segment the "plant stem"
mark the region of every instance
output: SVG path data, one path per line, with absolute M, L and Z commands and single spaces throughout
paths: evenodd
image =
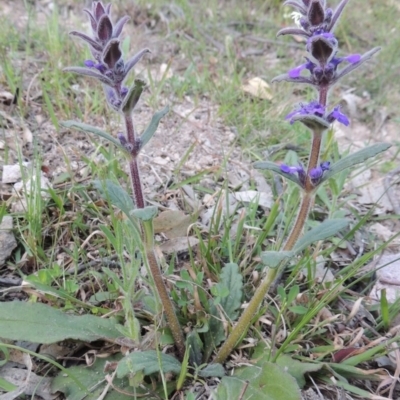
M 257 312 L 260 305 L 263 301 L 265 296 L 276 279 L 282 274 L 286 262 L 282 262 L 277 268 L 269 268 L 265 277 L 257 289 L 247 307 L 239 319 L 236 325 L 219 351 L 214 361 L 216 363 L 221 363 L 227 358 L 238 343 L 241 337 L 246 334 L 253 318 Z M 289 251 L 293 249 L 304 228 L 314 196 L 313 191 L 314 188 L 309 177 L 310 170 L 318 165 L 322 139 L 322 131 L 314 131 L 313 134 L 307 171 L 307 180 L 305 185 L 303 197 L 300 205 L 296 220 L 293 226 L 286 242 L 282 250 Z M 326 92 L 320 93 L 320 99 L 326 102 Z
M 185 343 L 181 328 L 173 306 L 166 289 L 154 250 L 154 243 L 153 220 L 148 221 L 143 221 L 144 235 L 145 240 L 144 241 L 148 265 L 158 292 L 166 317 L 181 359 L 183 359 L 185 352 Z
M 276 268 L 272 268 L 268 269 L 267 274 L 256 290 L 250 302 L 236 324 L 231 333 L 219 351 L 214 361 L 216 363 L 221 363 L 228 357 L 239 341 L 242 336 L 246 334 L 249 327 L 254 316 L 257 312 L 260 305 L 263 301 L 266 294 L 278 275 L 284 264 L 282 263 Z M 303 197 L 297 217 L 294 225 L 283 249 L 285 251 L 290 251 L 294 246 L 298 238 L 302 231 L 308 216 L 308 212 L 314 196 L 310 193 L 305 193 Z
M 165 312 L 167 321 L 172 333 L 180 357 L 182 360 L 185 353 L 185 343 L 182 331 L 172 303 L 168 294 L 154 250 L 154 241 L 153 222 L 152 221 L 141 221 L 143 241 L 145 248 L 145 256 L 162 305 Z M 145 207 L 145 202 L 142 187 L 137 157 L 139 151 L 137 141 L 131 116 L 124 115 L 127 141 L 131 146 L 131 157 L 129 163 L 129 169 L 134 200 L 137 208 L 141 209 Z

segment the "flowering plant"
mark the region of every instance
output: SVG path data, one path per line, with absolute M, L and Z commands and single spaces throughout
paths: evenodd
M 390 147 L 386 144 L 377 144 L 343 158 L 333 165 L 328 161 L 320 161 L 320 157 L 323 133 L 336 121 L 347 126 L 351 123 L 338 105 L 329 110 L 328 103 L 329 91 L 339 80 L 372 58 L 381 49 L 377 47 L 362 55 L 354 54 L 342 57 L 338 56 L 339 43 L 333 32 L 349 0 L 342 0 L 334 10 L 328 7 L 325 0 L 287 0 L 283 4 L 295 8 L 300 15 L 298 27 L 283 28 L 277 35 L 299 35 L 305 38 L 306 62 L 273 79 L 274 83 L 284 81 L 309 85 L 315 89 L 317 98 L 306 104 L 302 103 L 285 117 L 292 124 L 299 122 L 305 125 L 311 132 L 311 143 L 307 168 L 300 164 L 292 166 L 283 164 L 279 167 L 268 161 L 255 163 L 256 168 L 271 170 L 298 184 L 303 192 L 296 219 L 288 236 L 281 250 L 264 252 L 261 259 L 269 268 L 264 278 L 230 335 L 217 354 L 215 362 L 222 362 L 227 358 L 249 326 L 254 315 L 263 301 L 266 294 L 282 273 L 286 263 L 308 245 L 333 235 L 348 225 L 348 220 L 327 220 L 309 232 L 300 240 L 313 202 L 316 190 L 322 183 L 344 169 L 363 162 Z M 341 68 L 342 63 L 348 63 L 345 67 Z

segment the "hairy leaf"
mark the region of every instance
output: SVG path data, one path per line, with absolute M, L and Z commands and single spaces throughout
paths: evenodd
M 255 168 L 264 170 L 268 170 L 272 171 L 297 184 L 300 186 L 300 183 L 297 175 L 293 174 L 283 173 L 285 172 L 281 171 L 280 166 L 273 162 L 267 161 L 259 161 L 252 164 Z
M 305 386 L 306 382 L 304 375 L 313 372 L 319 371 L 323 367 L 322 363 L 316 363 L 302 362 L 298 361 L 287 355 L 282 355 L 277 359 L 276 364 L 280 366 L 287 372 L 296 379 L 298 385 L 301 389 Z
M 104 182 L 98 181 L 94 181 L 94 186 L 100 191 L 104 198 L 108 199 L 113 205 L 117 207 L 122 211 L 129 217 L 131 213 L 135 208 L 133 201 L 131 197 L 122 187 L 110 180 L 105 180 Z
M 156 216 L 158 211 L 158 207 L 156 206 L 149 206 L 139 209 L 135 209 L 130 212 L 130 216 L 131 215 L 142 221 L 147 221 L 151 220 Z
M 303 250 L 313 243 L 318 242 L 316 241 L 324 240 L 335 235 L 342 230 L 347 227 L 350 221 L 346 219 L 333 219 L 329 220 L 324 221 L 316 227 L 306 232 L 298 241 L 293 251 L 296 253 Z
M 368 159 L 373 157 L 384 151 L 385 151 L 391 147 L 391 145 L 386 143 L 378 143 L 346 156 L 337 162 L 332 165 L 329 170 L 324 175 L 321 181 L 322 182 L 332 177 L 345 169 L 350 168 L 356 165 L 364 162 Z
M 107 384 L 106 377 L 109 373 L 105 369 L 108 364 L 118 362 L 120 355 L 110 357 L 107 359 L 97 358 L 93 365 L 89 367 L 84 365 L 68 368 L 69 375 L 65 375 L 62 371 L 57 377 L 53 379 L 52 386 L 52 392 L 63 392 L 67 400 L 96 400 L 100 399 Z M 155 395 L 153 396 L 141 387 L 135 388 L 131 388 L 128 378 L 120 379 L 116 377 L 113 380 L 113 385 L 110 386 L 104 400 L 124 400 L 128 397 L 135 398 L 135 394 L 150 400 L 158 399 L 159 397 Z M 76 377 L 81 382 L 83 387 L 87 388 L 87 392 L 77 386 L 75 381 L 71 377 L 71 375 Z M 121 390 L 121 393 L 114 389 L 114 387 Z
M 238 315 L 238 310 L 241 305 L 242 295 L 243 279 L 242 275 L 239 271 L 239 266 L 235 263 L 227 263 L 222 270 L 220 276 L 220 282 L 228 288 L 229 292 L 228 296 L 224 297 L 221 301 L 221 305 L 229 318 L 232 320 L 236 319 Z
M 217 363 L 213 364 L 209 364 L 204 368 L 199 371 L 198 375 L 204 378 L 211 377 L 221 377 L 221 378 L 226 375 L 225 371 L 222 365 Z
M 150 123 L 140 137 L 140 148 L 143 148 L 149 141 L 152 137 L 156 131 L 160 121 L 169 111 L 169 107 L 167 105 L 165 108 L 155 113 L 152 118 Z
M 294 256 L 295 253 L 292 251 L 266 251 L 261 253 L 261 262 L 271 268 L 276 268 L 279 266 L 281 262 L 286 261 Z
M 202 355 L 203 343 L 196 329 L 192 330 L 187 336 L 187 345 L 189 348 L 189 356 L 190 364 L 193 365 L 200 365 L 202 362 Z
M 5 339 L 16 340 L 21 340 L 45 344 L 53 343 L 68 339 L 80 340 L 89 342 L 101 339 L 115 339 L 121 336 L 119 332 L 116 328 L 116 321 L 113 319 L 105 319 L 91 315 L 86 315 L 80 316 L 68 314 L 52 307 L 40 303 L 14 302 L 3 303 L 0 308 L 0 327 L 1 337 Z
M 171 372 L 175 374 L 179 374 L 182 367 L 181 363 L 175 357 L 153 350 L 149 350 L 147 351 L 136 351 L 126 356 L 118 363 L 117 370 L 117 377 L 122 378 L 130 374 L 135 374 L 136 372 L 143 371 L 144 375 L 149 375 L 156 372 L 162 372 L 164 373 Z
M 262 400 L 301 400 L 301 396 L 299 388 L 296 383 L 295 379 L 280 367 L 275 364 L 266 362 L 260 366 L 251 366 L 238 369 L 233 376 L 227 377 L 223 377 L 220 384 L 217 389 L 216 393 L 215 400 L 237 400 L 241 399 Z
M 71 120 L 67 120 L 69 121 L 64 121 L 60 123 L 63 126 L 67 128 L 73 128 L 82 131 L 90 133 L 92 133 L 105 139 L 111 142 L 118 147 L 125 150 L 121 145 L 118 139 L 117 139 L 105 132 L 100 129 L 90 125 Z
M 135 79 L 134 84 L 130 89 L 128 93 L 127 93 L 121 106 L 121 109 L 124 114 L 129 116 L 134 108 L 138 102 L 146 84 L 143 80 L 137 79 Z
M 209 323 L 209 330 L 205 336 L 205 357 L 207 360 L 211 353 L 225 338 L 225 330 L 222 321 L 227 315 L 232 321 L 237 318 L 238 310 L 241 306 L 243 279 L 238 267 L 236 263 L 228 263 L 222 270 L 219 283 L 228 289 L 228 295 L 221 299 L 219 307 L 215 305 L 213 300 L 210 300 L 210 313 L 211 317 Z M 226 315 L 221 315 L 220 307 L 222 307 Z

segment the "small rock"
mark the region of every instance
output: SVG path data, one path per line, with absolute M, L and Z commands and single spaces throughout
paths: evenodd
M 12 253 L 12 251 L 16 248 L 17 244 L 16 240 L 12 231 L 13 223 L 11 216 L 4 216 L 0 225 L 0 266 L 3 266 L 6 260 Z
M 22 177 L 21 167 L 18 163 L 13 165 L 4 165 L 3 168 L 2 183 L 14 183 L 21 179 Z M 28 162 L 24 162 L 23 161 L 22 166 L 27 167 L 31 164 Z

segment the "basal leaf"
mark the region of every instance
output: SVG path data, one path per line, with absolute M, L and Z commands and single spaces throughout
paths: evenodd
M 228 289 L 228 295 L 221 298 L 219 307 L 217 307 L 212 299 L 209 301 L 210 307 L 209 331 L 205 335 L 206 338 L 204 343 L 205 349 L 205 358 L 208 359 L 208 357 L 211 353 L 225 338 L 225 330 L 222 321 L 225 316 L 221 316 L 221 312 L 220 307 L 222 307 L 226 314 L 231 320 L 235 320 L 238 314 L 238 310 L 241 305 L 242 294 L 243 278 L 239 271 L 238 265 L 234 263 L 228 263 L 223 267 L 220 277 L 220 284 L 226 289 Z
M 71 120 L 67 120 L 69 121 L 64 121 L 60 123 L 63 126 L 67 128 L 73 128 L 82 131 L 90 133 L 92 133 L 105 139 L 111 142 L 118 147 L 124 150 L 125 150 L 121 145 L 118 139 L 112 136 L 100 129 L 96 127 L 83 123 Z
M 160 121 L 169 111 L 169 107 L 167 105 L 165 108 L 155 113 L 152 118 L 150 123 L 140 137 L 140 148 L 143 148 L 149 141 L 152 137 L 156 131 Z
M 229 318 L 232 320 L 236 319 L 238 314 L 238 310 L 241 306 L 242 296 L 243 278 L 236 263 L 227 263 L 222 269 L 220 276 L 220 282 L 228 288 L 229 292 L 228 296 L 222 298 L 221 305 Z
M 305 386 L 306 382 L 304 375 L 313 372 L 318 371 L 324 366 L 320 363 L 300 362 L 287 355 L 282 355 L 277 359 L 276 364 L 280 366 L 287 372 L 296 379 L 298 385 L 301 389 Z
M 281 262 L 286 261 L 294 256 L 294 252 L 290 251 L 266 251 L 261 253 L 261 260 L 264 265 L 266 265 L 271 268 L 277 268 L 280 264 Z
M 335 235 L 342 230 L 347 227 L 350 221 L 346 219 L 333 219 L 329 220 L 325 220 L 317 226 L 306 232 L 298 241 L 293 251 L 296 253 L 303 250 L 313 243 L 318 242 L 316 241 L 324 240 Z
M 253 164 L 254 167 L 258 169 L 269 170 L 274 172 L 282 176 L 287 179 L 292 181 L 297 184 L 300 185 L 300 183 L 297 175 L 285 173 L 281 171 L 280 166 L 273 162 L 267 161 L 258 161 Z
M 89 367 L 84 365 L 68 368 L 69 375 L 65 375 L 63 371 L 52 381 L 52 392 L 56 391 L 64 393 L 66 400 L 98 400 L 101 396 L 107 384 L 106 377 L 110 372 L 105 371 L 105 368 L 108 363 L 118 362 L 121 356 L 114 356 L 107 359 L 101 358 L 97 358 L 93 365 Z M 140 387 L 136 388 L 131 387 L 127 378 L 121 379 L 113 378 L 113 385 L 110 386 L 108 392 L 103 400 L 124 400 L 128 397 L 135 398 L 135 394 L 150 400 L 158 399 L 158 396 L 153 396 L 144 389 Z M 83 385 L 83 387 L 87 388 L 87 392 L 79 388 L 71 377 L 71 375 L 76 377 Z M 113 389 L 118 389 L 122 392 Z
M 153 373 L 162 371 L 164 373 L 171 372 L 175 374 L 179 374 L 182 367 L 181 363 L 175 358 L 169 355 L 153 350 L 146 351 L 136 351 L 123 358 L 118 364 L 117 369 L 117 377 L 122 378 L 130 374 L 135 374 L 136 372 L 143 371 L 144 375 L 149 375 Z
M 221 378 L 226 375 L 225 371 L 222 365 L 217 363 L 213 364 L 209 364 L 204 368 L 199 371 L 198 375 L 204 378 L 211 377 L 221 377 Z
M 129 217 L 131 212 L 135 209 L 134 203 L 130 195 L 120 186 L 112 181 L 107 179 L 103 182 L 99 181 L 95 181 L 94 186 L 100 191 L 104 198 L 108 199 L 113 205 L 117 207 L 122 211 Z
M 15 301 L 3 303 L 0 308 L 0 332 L 2 338 L 13 340 L 21 340 L 45 344 L 53 343 L 69 339 L 79 340 L 89 342 L 101 339 L 115 339 L 121 336 L 116 327 L 117 322 L 113 319 L 105 319 L 91 315 L 86 315 L 80 316 L 68 314 L 52 307 L 39 303 L 31 303 Z
M 223 377 L 220 384 L 217 389 L 216 393 L 215 400 L 237 400 L 241 399 L 262 400 L 301 400 L 301 396 L 299 388 L 294 378 L 277 365 L 268 362 L 258 366 L 251 366 L 238 369 L 233 376 L 227 377 Z
M 202 362 L 202 355 L 203 343 L 196 329 L 193 329 L 187 336 L 187 345 L 189 348 L 189 352 L 190 350 L 189 356 L 190 364 L 193 365 L 200 365 Z
M 154 206 L 148 206 L 146 207 L 132 210 L 129 214 L 137 218 L 142 221 L 147 221 L 151 220 L 156 216 L 158 211 L 158 207 Z
M 326 180 L 332 177 L 343 170 L 364 162 L 368 159 L 373 157 L 382 152 L 385 151 L 391 147 L 391 145 L 386 143 L 378 143 L 373 145 L 356 152 L 352 154 L 347 155 L 337 162 L 332 165 L 329 170 L 325 173 L 321 182 Z

